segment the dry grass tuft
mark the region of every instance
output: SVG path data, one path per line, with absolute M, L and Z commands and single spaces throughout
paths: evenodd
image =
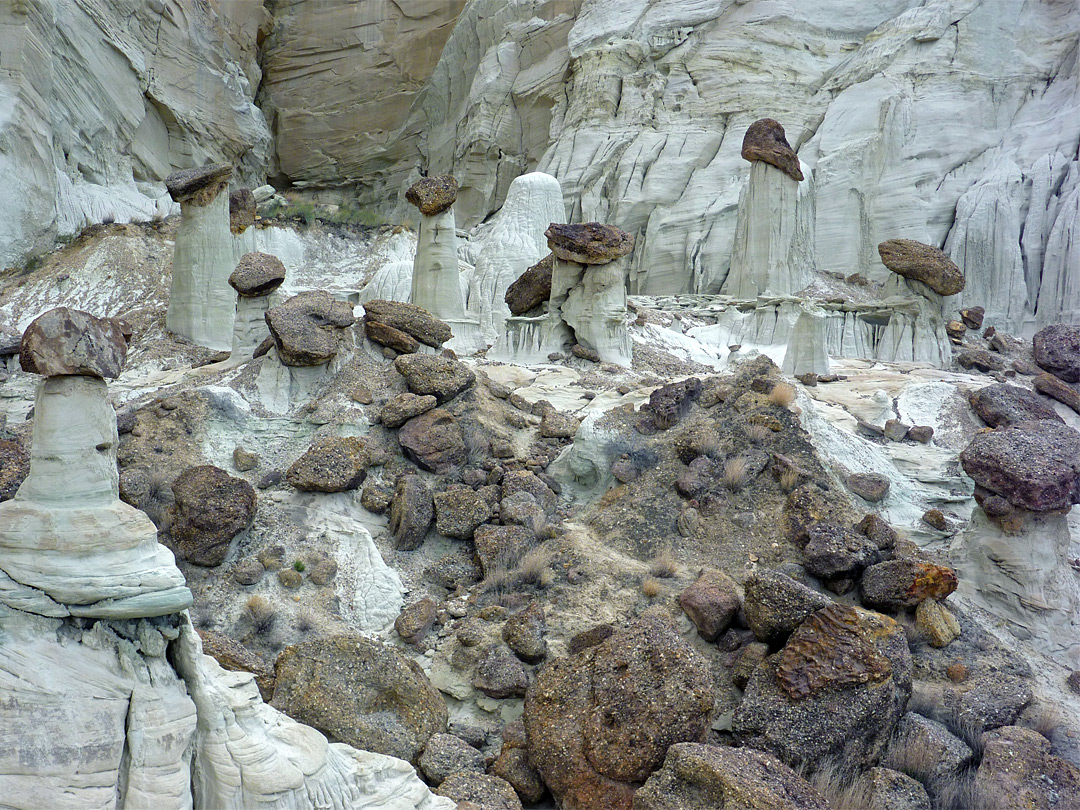
M 766 442 L 770 439 L 772 432 L 769 428 L 761 424 L 751 424 L 745 430 L 748 440 L 755 445 L 760 445 Z
M 654 577 L 646 577 L 641 584 L 642 593 L 647 597 L 651 599 L 656 597 L 664 590 L 660 580 Z
M 1052 742 L 1055 734 L 1061 726 L 1064 720 L 1061 710 L 1055 705 L 1045 702 L 1040 702 L 1027 710 L 1021 718 L 1019 724 L 1036 732 Z
M 789 492 L 796 488 L 799 482 L 800 478 L 799 472 L 791 468 L 787 468 L 780 476 L 780 487 L 785 492 Z
M 811 774 L 805 773 L 805 769 L 800 773 L 826 800 L 827 805 L 835 810 L 860 810 L 869 806 L 870 796 L 869 783 L 836 763 L 828 763 L 819 767 Z
M 771 403 L 780 407 L 786 408 L 792 405 L 796 398 L 796 392 L 793 386 L 785 382 L 778 382 L 773 387 L 769 394 L 768 398 Z
M 699 440 L 697 449 L 701 454 L 714 459 L 718 457 L 722 452 L 723 444 L 718 433 L 713 433 L 703 437 Z
M 253 595 L 246 601 L 246 613 L 251 621 L 255 632 L 259 635 L 266 635 L 273 630 L 277 617 L 277 612 L 273 605 L 264 597 L 257 595 Z
M 737 456 L 730 459 L 725 463 L 722 478 L 722 482 L 725 487 L 734 492 L 741 490 L 747 484 L 749 476 L 746 459 Z
M 658 555 L 651 561 L 649 572 L 652 577 L 659 578 L 672 578 L 677 576 L 679 572 L 679 565 L 674 555 L 670 549 L 666 549 Z
M 546 575 L 549 583 L 553 580 L 553 575 L 550 566 L 555 556 L 555 548 L 546 544 L 542 544 L 531 549 L 523 556 L 516 570 L 516 576 L 521 582 L 535 584 L 541 587 L 546 587 L 543 583 Z

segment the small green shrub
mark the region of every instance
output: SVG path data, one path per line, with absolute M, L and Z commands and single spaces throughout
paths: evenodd
M 293 569 L 297 572 L 302 573 L 305 571 L 306 567 L 303 561 L 296 559 L 293 564 Z

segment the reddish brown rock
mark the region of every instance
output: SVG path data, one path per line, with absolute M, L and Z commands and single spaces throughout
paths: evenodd
M 802 181 L 804 178 L 798 158 L 786 139 L 785 130 L 781 124 L 773 119 L 765 118 L 752 123 L 744 135 L 740 155 L 747 161 L 762 161 L 779 169 L 797 181 Z
M 715 641 L 728 627 L 738 611 L 740 602 L 737 585 L 730 577 L 715 568 L 702 571 L 697 580 L 685 589 L 679 596 L 679 604 L 698 629 L 699 635 L 708 641 Z
M 22 338 L 20 352 L 20 365 L 24 371 L 45 376 L 82 375 L 115 380 L 120 374 L 126 358 L 127 344 L 120 326 L 115 319 L 99 318 L 82 311 L 58 306 L 37 317 L 26 329 Z
M 964 324 L 968 329 L 977 330 L 981 328 L 984 319 L 985 311 L 983 307 L 977 306 L 975 307 L 967 308 L 960 311 L 961 318 Z
M 523 717 L 531 760 L 562 807 L 584 810 L 630 810 L 635 790 L 663 763 L 668 747 L 679 742 L 703 742 L 712 720 L 714 686 L 708 664 L 665 620 L 651 616 L 576 654 L 555 660 L 542 669 L 527 692 Z
M 365 334 L 368 339 L 402 354 L 415 353 L 419 348 L 419 342 L 409 334 L 390 326 L 368 319 L 365 323 Z
M 256 214 L 256 202 L 252 191 L 248 188 L 240 188 L 230 194 L 229 200 L 230 218 L 230 229 L 233 234 L 241 234 L 249 227 L 254 225 Z
M 173 200 L 179 203 L 192 203 L 199 206 L 204 206 L 212 202 L 227 185 L 233 170 L 232 165 L 225 163 L 219 163 L 200 168 L 181 170 L 170 174 L 165 180 L 166 187 Z
M 389 523 L 388 527 L 394 540 L 394 547 L 400 550 L 414 550 L 422 544 L 434 517 L 433 497 L 430 488 L 418 475 L 406 475 L 399 478 L 390 508 Z
M 178 557 L 197 565 L 211 567 L 221 564 L 227 556 L 231 539 L 252 525 L 256 509 L 256 494 L 248 481 L 230 476 L 226 471 L 210 465 L 187 468 L 171 483 L 175 501 L 169 510 L 171 518 L 170 532 Z
M 878 250 L 882 263 L 890 270 L 906 278 L 924 283 L 939 295 L 948 296 L 957 294 L 964 289 L 965 283 L 963 273 L 952 260 L 936 247 L 907 239 L 891 239 L 878 244 Z
M 1036 390 L 1062 403 L 1076 412 L 1080 414 L 1080 394 L 1070 385 L 1054 375 L 1045 372 L 1036 375 L 1033 382 Z
M 972 392 L 968 397 L 973 408 L 982 420 L 991 427 L 1007 426 L 1021 422 L 1044 419 L 1049 419 L 1059 422 L 1063 421 L 1046 400 L 1026 388 L 1002 383 L 994 383 Z
M 241 296 L 252 297 L 268 295 L 279 287 L 285 279 L 286 270 L 280 259 L 270 254 L 259 252 L 250 252 L 243 255 L 229 278 L 229 283 Z
M 594 222 L 579 224 L 564 224 L 552 223 L 545 232 L 549 247 L 557 259 L 589 265 L 602 265 L 629 254 L 634 248 L 635 240 L 632 235 L 612 226 Z
M 507 288 L 504 300 L 513 315 L 522 315 L 548 301 L 550 297 L 554 254 L 549 254 L 539 262 L 529 268 Z
M 285 477 L 288 483 L 301 491 L 340 492 L 355 489 L 363 483 L 372 460 L 371 452 L 363 439 L 355 437 L 324 437 L 314 441 L 307 451 L 289 467 Z
M 888 495 L 891 485 L 889 480 L 886 476 L 876 473 L 855 473 L 848 477 L 846 483 L 851 491 L 868 502 L 878 502 L 882 500 Z
M 437 606 L 434 600 L 428 596 L 403 608 L 394 624 L 395 630 L 403 641 L 412 644 L 419 644 L 425 638 L 436 620 L 437 612 Z
M 444 474 L 465 463 L 467 455 L 462 428 L 452 414 L 437 407 L 410 419 L 398 430 L 398 440 L 406 456 L 424 470 Z
M 461 362 L 449 358 L 427 354 L 409 354 L 398 357 L 394 363 L 394 368 L 403 376 L 410 391 L 415 394 L 436 396 L 440 404 L 444 404 L 469 388 L 475 383 L 476 377 L 474 372 Z
M 383 300 L 374 300 L 362 304 L 365 312 L 364 322 L 374 321 L 407 333 L 420 342 L 433 348 L 438 348 L 453 337 L 450 326 L 424 309 L 409 303 Z
M 456 178 L 450 175 L 441 175 L 421 178 L 407 190 L 405 197 L 408 202 L 418 208 L 424 216 L 434 216 L 447 210 L 455 203 L 459 188 Z
M 1033 336 L 1034 360 L 1039 367 L 1068 383 L 1080 383 L 1080 326 L 1064 324 L 1049 325 Z
M 900 558 L 873 565 L 866 569 L 860 584 L 863 603 L 872 607 L 889 610 L 897 610 L 916 607 L 924 599 L 943 599 L 955 591 L 958 583 L 955 572 L 950 568 L 908 558 Z
M 333 299 L 329 293 L 321 290 L 300 293 L 282 304 L 267 311 L 265 318 L 282 364 L 290 366 L 312 366 L 329 362 L 338 352 L 340 330 L 351 325 L 354 321 L 352 306 L 346 302 Z

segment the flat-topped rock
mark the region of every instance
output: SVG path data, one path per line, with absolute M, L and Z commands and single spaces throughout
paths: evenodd
M 1065 324 L 1056 324 L 1044 328 L 1033 336 L 1034 359 L 1038 366 L 1068 383 L 1080 383 L 1080 326 Z
M 229 278 L 229 284 L 243 297 L 255 297 L 267 295 L 277 289 L 284 282 L 286 270 L 280 259 L 270 254 L 259 252 L 250 252 L 243 255 Z
M 403 376 L 410 391 L 416 395 L 434 395 L 442 405 L 472 386 L 476 379 L 475 373 L 462 362 L 443 357 L 424 354 L 407 354 L 397 358 L 394 363 L 394 368 Z
M 765 118 L 752 123 L 745 133 L 741 149 L 741 156 L 748 161 L 762 161 L 779 169 L 797 181 L 802 181 L 804 178 L 798 158 L 786 139 L 784 127 L 774 119 Z
M 233 234 L 241 234 L 249 227 L 254 225 L 256 213 L 256 201 L 251 189 L 244 187 L 231 192 L 229 197 L 230 229 Z
M 504 301 L 513 315 L 523 315 L 550 299 L 554 254 L 548 254 L 536 264 L 530 267 L 508 287 L 504 297 Z
M 1007 426 L 1021 422 L 1046 419 L 1058 422 L 1063 421 L 1050 404 L 1048 400 L 1028 389 L 1004 383 L 995 383 L 979 389 L 971 393 L 969 399 L 973 408 L 982 420 L 991 427 Z
M 890 270 L 906 278 L 924 283 L 937 293 L 944 296 L 954 295 L 962 291 L 965 285 L 964 275 L 955 263 L 938 248 L 908 239 L 892 239 L 881 242 L 878 246 L 879 255 L 883 264 Z
M 421 307 L 409 303 L 384 300 L 373 300 L 362 304 L 365 313 L 364 318 L 365 324 L 375 322 L 396 329 L 409 335 L 424 344 L 433 348 L 438 348 L 453 337 L 450 326 Z
M 558 259 L 590 265 L 603 265 L 629 254 L 634 248 L 635 240 L 633 236 L 613 226 L 594 222 L 578 224 L 566 224 L 552 223 L 545 232 L 549 248 Z
M 449 174 L 422 178 L 409 188 L 405 196 L 407 201 L 418 208 L 424 216 L 434 216 L 447 210 L 455 203 L 459 187 L 455 178 Z
M 85 312 L 65 307 L 57 307 L 36 318 L 23 333 L 20 354 L 20 362 L 22 370 L 47 376 L 82 375 L 100 378 L 117 378 L 122 371 L 128 346 L 120 326 L 114 319 L 98 318 Z
M 213 201 L 226 184 L 233 171 L 232 165 L 227 163 L 219 163 L 199 168 L 180 170 L 169 175 L 165 181 L 166 187 L 173 200 L 179 203 L 192 203 L 196 205 L 206 205 Z
M 300 293 L 282 304 L 267 311 L 265 318 L 282 363 L 291 366 L 311 366 L 326 363 L 337 354 L 339 343 L 339 330 L 353 324 L 354 316 L 350 303 L 336 300 L 326 291 L 317 290 Z

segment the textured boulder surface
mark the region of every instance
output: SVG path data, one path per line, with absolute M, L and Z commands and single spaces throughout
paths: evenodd
M 398 329 L 376 321 L 367 320 L 365 324 L 365 334 L 368 339 L 374 342 L 387 347 L 401 354 L 406 354 L 418 351 L 420 343 L 410 335 Z
M 386 403 L 380 412 L 380 420 L 382 424 L 391 429 L 399 428 L 411 419 L 433 409 L 437 404 L 437 398 L 431 395 L 418 395 L 406 392 L 398 395 Z
M 1053 807 L 1080 806 L 1080 769 L 1074 764 L 1052 754 L 1050 743 L 1038 733 L 1029 729 L 1013 726 L 1008 726 L 986 734 L 982 760 L 975 777 L 976 796 L 989 807 L 992 802 L 1003 807 L 1029 807 L 1048 810 Z
M 229 284 L 242 296 L 251 297 L 267 295 L 274 291 L 284 282 L 286 270 L 280 259 L 270 254 L 259 252 L 251 252 L 243 255 L 229 278 Z
M 609 263 L 630 253 L 634 247 L 634 237 L 616 227 L 595 222 L 589 222 L 581 224 L 568 224 L 552 223 L 545 233 L 549 247 L 557 259 L 589 265 L 600 265 Z
M 170 531 L 178 556 L 197 565 L 216 566 L 225 560 L 231 539 L 252 525 L 256 508 L 256 496 L 253 488 L 247 481 L 231 476 L 225 471 L 210 465 L 188 468 L 173 481 L 172 487 L 175 503 L 171 508 L 172 519 Z
M 233 171 L 232 164 L 218 163 L 199 168 L 180 170 L 169 175 L 165 180 L 166 187 L 173 200 L 180 203 L 186 202 L 201 206 L 209 204 L 226 185 Z
M 765 118 L 755 122 L 748 127 L 744 136 L 741 149 L 741 157 L 748 161 L 762 161 L 776 167 L 797 181 L 802 181 L 804 177 L 797 156 L 786 139 L 783 125 L 772 119 Z
M 770 657 L 751 674 L 742 702 L 735 711 L 733 727 L 737 737 L 750 746 L 771 751 L 792 766 L 834 757 L 852 764 L 872 765 L 881 755 L 906 704 L 911 688 L 911 662 L 906 636 L 900 625 L 883 615 L 834 604 L 816 613 L 794 632 L 781 652 Z
M 419 760 L 419 766 L 432 785 L 437 786 L 453 774 L 463 772 L 484 773 L 484 758 L 481 752 L 456 736 L 438 732 L 429 739 Z
M 1076 412 L 1080 414 L 1080 395 L 1073 386 L 1065 382 L 1060 377 L 1044 372 L 1036 375 L 1033 381 L 1033 385 L 1037 391 L 1062 403 Z
M 340 492 L 355 489 L 363 483 L 372 460 L 370 451 L 364 440 L 356 437 L 325 437 L 316 440 L 303 455 L 290 466 L 286 474 L 286 480 L 293 486 L 303 491 Z
M 402 550 L 410 550 L 418 548 L 423 542 L 434 516 L 433 498 L 430 488 L 418 475 L 406 475 L 399 479 L 390 505 L 389 528 L 394 540 L 395 547 Z
M 943 600 L 957 589 L 958 581 L 955 572 L 950 568 L 910 558 L 899 558 L 870 566 L 864 573 L 860 584 L 862 599 L 866 605 L 885 610 L 896 610 L 916 606 L 925 599 Z
M 448 490 L 436 493 L 434 497 L 434 504 L 436 527 L 440 534 L 460 540 L 471 539 L 477 527 L 489 519 L 492 513 L 492 507 L 484 497 L 470 488 L 461 488 Z
M 434 733 L 446 732 L 448 715 L 446 704 L 418 665 L 393 648 L 376 640 L 354 635 L 337 635 L 288 647 L 280 655 L 275 666 L 276 682 L 272 705 L 294 718 L 321 730 L 332 737 L 361 749 L 387 754 L 416 763 L 424 746 Z
M 706 661 L 662 619 L 647 617 L 580 653 L 551 661 L 539 674 L 526 695 L 524 719 L 531 759 L 550 789 L 564 806 L 593 810 L 629 810 L 634 791 L 662 764 L 669 746 L 679 742 L 702 742 L 709 727 L 713 705 L 713 681 Z
M 765 570 L 753 573 L 745 582 L 744 610 L 747 623 L 758 639 L 770 642 L 788 635 L 812 613 L 829 605 L 830 599 L 778 571 Z
M 434 395 L 442 405 L 473 385 L 476 379 L 475 373 L 462 363 L 448 358 L 424 354 L 411 354 L 398 357 L 394 363 L 394 368 L 403 376 L 410 391 L 417 395 Z
M 1065 324 L 1057 324 L 1046 327 L 1033 336 L 1034 355 L 1037 365 L 1068 383 L 1080 383 L 1080 326 Z
M 377 322 L 406 333 L 425 345 L 437 348 L 452 338 L 451 327 L 419 306 L 403 302 L 382 300 L 367 301 L 362 305 L 365 311 L 364 323 Z
M 300 293 L 282 304 L 267 311 L 265 317 L 282 363 L 291 366 L 319 365 L 328 362 L 338 353 L 340 330 L 351 325 L 354 321 L 352 306 L 346 302 L 336 300 L 326 291 L 314 290 Z
M 693 583 L 680 593 L 678 600 L 681 608 L 693 622 L 702 638 L 708 641 L 715 641 L 729 625 L 739 610 L 740 601 L 736 584 L 729 576 L 715 569 L 705 569 Z
M 453 415 L 444 409 L 436 408 L 409 419 L 398 431 L 398 441 L 406 456 L 424 470 L 440 474 L 444 474 L 466 462 L 467 454 L 462 428 Z
M 230 231 L 234 234 L 241 234 L 248 228 L 254 225 L 256 216 L 256 201 L 252 190 L 246 187 L 235 190 L 229 194 L 229 202 Z
M 23 335 L 20 352 L 20 364 L 24 371 L 49 376 L 76 374 L 111 379 L 119 376 L 126 358 L 127 344 L 120 326 L 114 319 L 98 318 L 88 313 L 66 307 L 57 307 L 36 318 L 27 328 Z
M 1015 506 L 1033 511 L 1066 510 L 1080 501 L 1080 433 L 1059 422 L 1044 420 L 1022 423 L 978 434 L 960 455 L 963 470 L 980 486 L 1002 496 Z
M 1009 426 L 1021 422 L 1047 419 L 1062 422 L 1061 418 L 1046 399 L 1025 388 L 1003 383 L 994 383 L 971 393 L 970 400 L 972 407 L 983 421 L 991 427 Z
M 448 210 L 454 203 L 457 197 L 459 186 L 454 177 L 449 175 L 422 178 L 412 185 L 406 192 L 405 197 L 408 202 L 418 208 L 424 216 L 434 216 Z
M 924 283 L 939 295 L 948 296 L 954 295 L 962 291 L 965 283 L 964 274 L 956 264 L 938 248 L 908 239 L 891 239 L 878 244 L 878 250 L 882 263 L 890 270 L 906 278 Z
M 448 777 L 438 788 L 437 795 L 447 797 L 456 801 L 459 809 L 481 808 L 485 810 L 521 810 L 522 804 L 516 792 L 509 783 L 497 776 L 482 773 L 460 772 Z
M 827 810 L 830 806 L 821 794 L 803 778 L 771 754 L 749 748 L 736 748 L 687 743 L 678 743 L 669 747 L 663 767 L 654 773 L 634 796 L 632 810 L 715 810 L 719 808 L 745 808 L 751 810 Z
M 549 254 L 530 267 L 507 288 L 504 299 L 512 315 L 522 315 L 547 302 L 550 297 L 554 254 Z

